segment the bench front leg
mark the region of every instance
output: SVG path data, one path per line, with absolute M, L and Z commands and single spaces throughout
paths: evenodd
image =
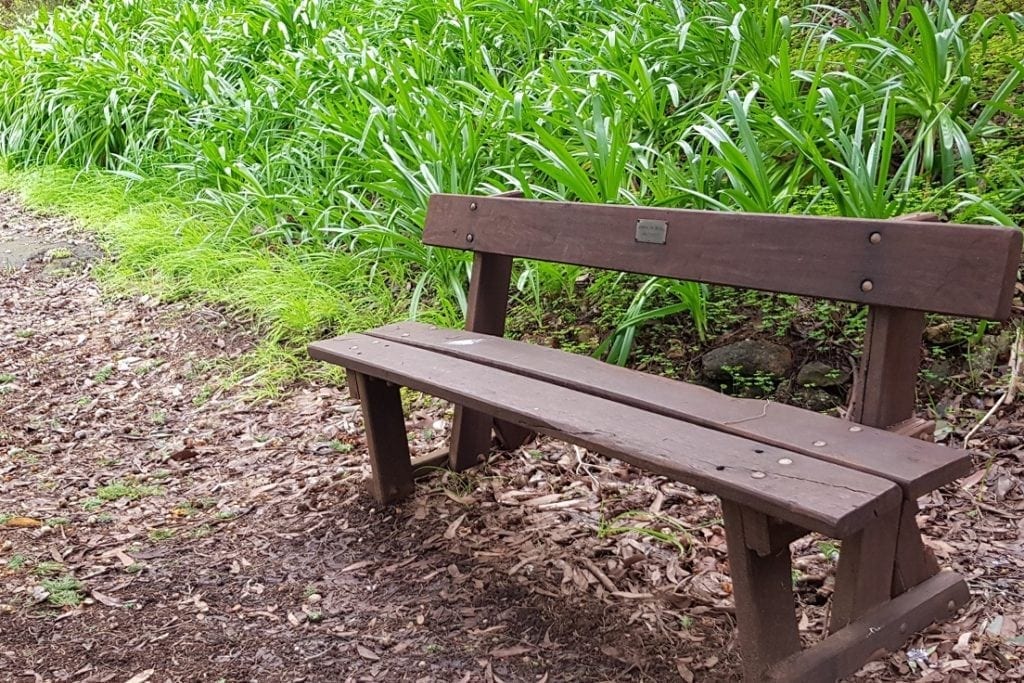
M 357 388 L 361 405 L 372 474 L 369 486 L 372 496 L 382 504 L 393 503 L 409 495 L 414 489 L 413 472 L 399 388 L 383 380 L 349 370 L 350 376 Z
M 801 646 L 797 625 L 795 599 L 793 588 L 792 563 L 788 537 L 782 536 L 769 547 L 764 547 L 764 539 L 759 530 L 771 526 L 764 515 L 723 499 L 722 505 L 739 636 L 745 681 L 763 681 L 768 669 L 774 664 L 799 651 Z M 748 533 L 744 526 L 756 527 Z

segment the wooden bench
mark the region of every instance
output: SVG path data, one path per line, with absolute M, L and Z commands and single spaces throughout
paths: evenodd
M 456 403 L 448 464 L 461 471 L 492 447 L 492 429 L 502 448 L 515 449 L 536 433 L 553 436 L 718 495 L 722 503 L 745 680 L 830 681 L 855 671 L 881 649 L 897 648 L 913 633 L 955 613 L 970 597 L 963 577 L 940 568 L 923 543 L 915 518 L 918 498 L 970 471 L 967 453 L 922 440 L 922 421 L 913 421 L 924 311 L 1002 320 L 1009 314 L 1021 247 L 1021 232 L 1004 228 L 944 225 L 921 216 L 892 221 L 737 214 L 527 200 L 511 196 L 481 197 L 438 195 L 431 197 L 423 239 L 426 244 L 474 251 L 466 331 L 403 323 L 311 344 L 312 357 L 345 367 L 361 401 L 372 470 L 371 490 L 378 501 L 393 502 L 413 492 L 413 472 L 399 392 L 403 385 Z M 701 387 L 614 366 L 560 351 L 503 339 L 513 256 L 868 304 L 866 339 L 848 421 L 766 401 L 732 398 Z M 827 638 L 802 651 L 792 590 L 790 542 L 812 531 L 842 540 Z

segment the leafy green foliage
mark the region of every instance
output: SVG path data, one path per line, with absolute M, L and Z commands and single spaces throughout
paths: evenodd
M 1017 98 L 1024 75 L 1016 50 L 1024 18 L 1019 13 L 960 14 L 945 0 L 866 0 L 855 9 L 777 2 L 638 0 L 351 0 L 213 0 L 206 2 L 103 0 L 47 10 L 0 35 L 0 153 L 13 168 L 54 165 L 107 171 L 136 192 L 175 200 L 169 212 L 142 216 L 134 247 L 184 295 L 201 291 L 230 302 L 236 292 L 248 308 L 273 312 L 273 338 L 314 335 L 327 325 L 347 329 L 406 311 L 441 322 L 456 322 L 467 306 L 468 255 L 422 246 L 419 235 L 429 195 L 435 192 L 487 193 L 517 188 L 532 197 L 708 209 L 884 217 L 925 208 L 909 202 L 912 188 L 933 183 L 965 218 L 1010 223 L 1021 197 L 985 189 L 1000 152 L 989 143 L 1020 124 Z M 711 326 L 702 287 L 652 280 L 642 284 L 600 352 L 624 363 L 640 325 L 655 318 L 688 314 L 700 336 Z M 535 302 L 574 283 L 579 269 L 525 263 L 516 277 L 522 297 Z

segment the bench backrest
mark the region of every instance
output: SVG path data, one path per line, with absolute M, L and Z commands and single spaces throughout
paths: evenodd
M 748 214 L 529 200 L 516 198 L 437 195 L 431 198 L 423 239 L 427 244 L 516 257 L 573 264 L 738 287 L 981 318 L 1004 319 L 1008 316 L 1021 248 L 1021 231 L 1007 228 L 906 221 Z
M 528 200 L 511 195 L 488 196 L 432 195 L 422 238 L 425 244 L 474 251 L 466 329 L 488 334 L 503 335 L 513 258 L 518 257 L 866 304 L 869 308 L 864 350 L 852 392 L 849 419 L 884 428 L 912 417 L 925 311 L 1002 321 L 1009 316 L 1022 246 L 1021 230 L 998 227 L 943 224 L 913 217 L 888 220 L 750 214 Z

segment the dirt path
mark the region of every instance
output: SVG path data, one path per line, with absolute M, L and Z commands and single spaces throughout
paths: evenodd
M 208 308 L 104 297 L 88 273 L 88 262 L 99 252 L 61 220 L 27 215 L 8 197 L 0 196 L 0 243 L 43 243 L 28 261 L 0 277 L 0 636 L 0 681 L 299 681 L 613 681 L 735 680 L 738 668 L 723 536 L 713 498 L 555 442 L 543 441 L 464 476 L 440 473 L 420 483 L 415 498 L 400 508 L 376 510 L 359 485 L 366 472 L 358 412 L 339 388 L 299 385 L 274 400 L 247 401 L 245 380 L 223 389 L 234 359 L 254 344 L 246 330 Z M 905 651 L 869 665 L 859 676 L 876 680 L 1001 680 L 1024 677 L 1015 640 L 1024 629 L 1019 470 L 1020 425 L 1006 419 L 988 436 L 995 459 L 984 501 L 951 489 L 926 502 L 924 516 L 939 556 L 971 576 L 976 599 L 959 620 L 914 639 Z M 807 538 L 794 546 L 804 636 L 819 638 L 830 585 L 831 545 Z M 450 415 L 445 406 L 409 396 L 414 447 L 422 451 L 442 444 Z

